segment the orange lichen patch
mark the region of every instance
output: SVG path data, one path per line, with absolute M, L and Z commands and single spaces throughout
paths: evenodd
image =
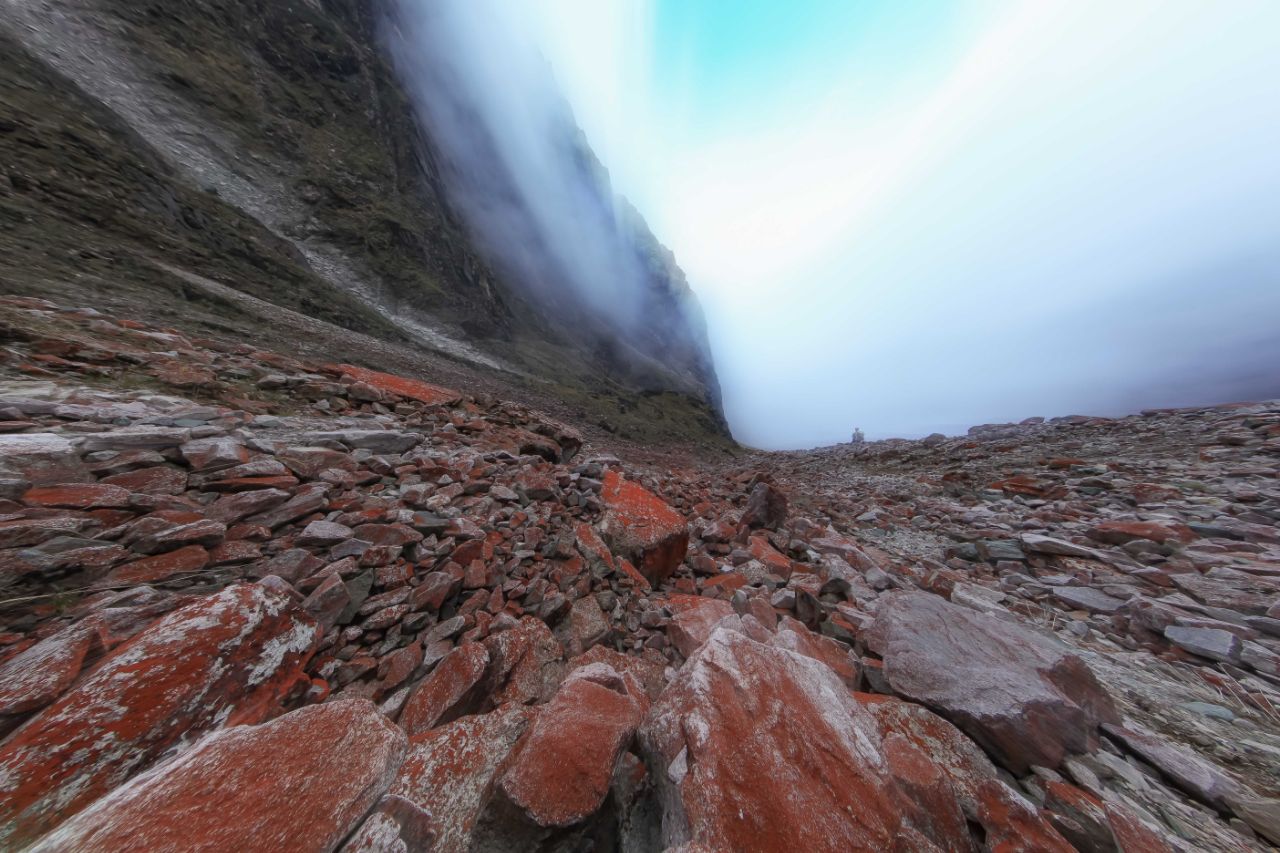
M 216 378 L 212 370 L 203 366 L 177 361 L 165 361 L 151 365 L 150 372 L 161 381 L 179 388 L 196 388 L 210 386 L 216 383 Z
M 355 380 L 366 383 L 384 392 L 411 399 L 430 405 L 450 404 L 460 399 L 462 394 L 453 390 L 421 381 L 346 364 L 341 364 L 336 366 L 339 372 L 350 376 Z
M 23 501 L 30 506 L 88 509 L 102 507 L 111 507 L 115 508 L 129 506 L 130 491 L 122 486 L 89 483 L 36 487 L 28 490 L 23 496 Z
M 725 600 L 678 594 L 671 594 L 665 602 L 675 615 L 668 628 L 668 638 L 680 653 L 687 657 L 691 656 L 709 637 L 716 624 L 733 613 L 732 606 Z
M 587 560 L 593 564 L 601 564 L 609 568 L 615 568 L 614 558 L 603 541 L 591 526 L 585 522 L 581 522 L 575 527 L 576 541 L 579 550 Z
M 218 732 L 142 778 L 104 798 L 41 841 L 36 850 L 333 850 L 365 815 L 392 781 L 406 748 L 406 737 L 367 700 L 343 700 L 304 708 L 261 726 L 239 726 Z
M 1111 544 L 1122 544 L 1135 539 L 1141 539 L 1161 543 L 1172 541 L 1187 543 L 1198 537 L 1189 527 L 1177 523 L 1163 524 L 1146 521 L 1106 521 L 1093 528 L 1088 534 L 1091 538 Z
M 517 626 L 486 638 L 484 644 L 489 654 L 490 664 L 487 677 L 492 688 L 489 700 L 495 707 L 507 702 L 526 704 L 550 700 L 563 675 L 563 648 L 544 622 L 537 618 L 526 616 L 520 620 Z
M 714 592 L 729 593 L 747 586 L 747 578 L 736 572 L 727 572 L 706 579 L 703 583 L 704 592 L 709 595 Z
M 1011 853 L 1038 851 L 1069 851 L 1074 849 L 1046 820 L 1018 795 L 999 780 L 995 767 L 977 745 L 952 724 L 920 705 L 889 696 L 853 692 L 852 697 L 874 717 L 886 747 L 895 740 L 910 744 L 924 756 L 929 764 L 943 775 L 965 815 L 982 826 L 990 849 Z M 898 766 L 893 767 L 895 776 L 915 796 L 909 778 L 898 774 L 916 765 L 902 763 L 902 756 L 898 756 Z M 893 765 L 892 750 L 885 748 Z
M 591 663 L 574 672 L 543 710 L 518 745 L 499 782 L 500 791 L 534 823 L 541 827 L 568 827 L 580 822 L 597 810 L 607 794 L 617 761 L 648 709 L 648 700 L 637 681 L 619 673 L 605 663 Z
M 282 699 L 292 691 L 321 637 L 312 619 L 257 584 L 240 584 L 179 609 L 116 650 L 88 676 L 0 745 L 0 779 L 5 780 L 0 806 L 0 848 L 21 847 L 142 770 L 178 743 L 224 725 L 257 723 L 277 713 Z
M 409 753 L 389 791 L 430 811 L 435 823 L 436 841 L 433 850 L 457 853 L 470 849 L 471 833 L 489 793 L 494 775 L 528 725 L 533 711 L 522 706 L 508 705 L 492 713 L 467 717 L 411 739 Z
M 907 738 L 897 733 L 891 733 L 884 737 L 882 747 L 888 769 L 895 781 L 914 807 L 909 812 L 911 823 L 928 838 L 964 840 L 969 834 L 964 815 L 945 772 L 934 763 L 926 752 Z
M 280 489 L 290 489 L 298 484 L 298 480 L 294 477 L 286 475 L 275 475 L 273 476 L 247 477 L 228 478 L 210 483 L 205 487 L 208 491 L 227 492 L 233 492 L 253 490 Z
M 468 698 L 477 698 L 473 695 L 489 663 L 489 655 L 484 646 L 478 643 L 465 643 L 445 656 L 427 678 L 418 685 L 408 700 L 399 719 L 400 726 L 411 736 L 421 734 L 443 723 L 448 723 L 468 710 L 466 706 Z
M 205 548 L 199 545 L 191 545 L 174 551 L 140 559 L 121 566 L 108 575 L 105 583 L 118 584 L 159 582 L 179 574 L 197 571 L 204 568 L 209 562 L 209 554 Z
M 785 578 L 790 576 L 792 569 L 792 564 L 790 560 L 770 545 L 766 537 L 761 535 L 751 536 L 749 543 L 749 550 L 752 557 L 768 566 L 773 573 Z
M 186 490 L 188 483 L 188 474 L 184 470 L 171 466 L 164 465 L 143 468 L 110 476 L 103 479 L 101 483 L 121 487 L 133 492 L 148 494 L 156 494 L 177 495 Z
M 689 534 L 684 518 L 664 501 L 638 484 L 625 480 L 617 470 L 609 470 L 605 475 L 601 497 L 608 509 L 600 530 L 611 547 L 633 561 L 637 569 L 654 585 L 669 577 L 683 559 L 687 550 Z
M 797 620 L 784 616 L 781 621 L 773 643 L 777 647 L 784 648 L 826 664 L 848 686 L 856 685 L 860 674 L 860 668 L 853 654 L 849 648 L 830 638 L 813 632 Z
M 638 571 L 631 562 L 625 559 L 619 559 L 617 565 L 620 572 L 629 579 L 636 588 L 642 591 L 648 591 L 652 589 L 652 586 L 647 578 Z
M 1043 496 L 1046 492 L 1045 486 L 1034 478 L 1028 475 L 1016 475 L 993 483 L 988 487 L 990 488 L 1003 491 L 1007 493 L 1035 497 Z
M 715 850 L 804 851 L 891 850 L 910 806 L 893 782 L 880 752 L 875 722 L 822 663 L 759 643 L 724 628 L 717 630 L 696 658 L 685 665 L 657 702 L 639 736 L 656 763 L 652 776 L 682 806 L 690 840 Z
M 978 820 L 987 832 L 987 848 L 994 853 L 1073 853 L 1076 849 L 1020 797 L 1014 795 L 1008 787 L 996 780 L 989 780 L 978 787 Z

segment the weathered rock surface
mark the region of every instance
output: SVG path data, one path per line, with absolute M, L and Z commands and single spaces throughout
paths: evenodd
M 601 532 L 612 548 L 630 560 L 652 585 L 668 578 L 685 556 L 688 543 L 688 532 L 685 519 L 659 498 L 638 484 L 627 480 L 616 469 L 606 472 L 601 496 L 608 510 L 601 524 Z
M 313 622 L 257 585 L 243 584 L 191 604 L 171 614 L 116 651 L 87 678 L 0 744 L 1 840 L 8 843 L 31 838 L 80 809 L 155 760 L 175 744 L 207 730 L 230 724 L 258 722 L 272 715 L 295 686 L 320 637 Z
M 389 787 L 405 754 L 407 737 L 365 700 L 348 700 L 300 709 L 263 725 L 231 727 L 212 733 L 186 751 L 111 792 L 35 844 L 35 851 L 186 850 L 333 850 Z
M 941 711 L 1015 773 L 1024 773 L 1033 765 L 1056 768 L 1067 754 L 1093 751 L 1101 722 L 1119 722 L 1113 701 L 1080 657 L 1052 637 L 1012 623 L 986 617 L 927 593 L 898 593 L 884 599 L 868 634 L 868 645 L 884 659 L 884 675 L 893 692 Z
M 479 703 L 482 693 L 475 688 L 480 685 L 490 661 L 488 651 L 480 643 L 467 643 L 448 653 L 437 665 L 431 674 L 418 685 L 410 696 L 399 718 L 400 725 L 410 736 L 421 734 L 443 723 L 451 722 L 459 713 Z
M 0 300 L 18 334 L 0 357 L 0 433 L 38 436 L 21 465 L 0 462 L 0 847 L 104 837 L 126 821 L 176 833 L 194 777 L 167 770 L 212 742 L 228 777 L 260 779 L 241 793 L 217 778 L 204 784 L 238 816 L 224 826 L 192 823 L 189 829 L 253 850 L 236 832 L 248 826 L 267 839 L 279 824 L 316 849 L 389 850 L 672 849 L 1121 850 L 1259 850 L 1278 833 L 1276 759 L 1280 752 L 1280 536 L 1275 535 L 1280 406 L 1265 404 L 980 428 L 967 437 L 880 442 L 711 462 L 618 443 L 619 459 L 571 430 L 525 407 L 283 355 L 28 300 Z M 346 737 L 381 739 L 392 720 L 410 739 L 405 763 L 365 773 L 387 751 Z M 347 726 L 308 724 L 276 737 L 276 724 L 334 706 L 361 709 Z M 354 771 L 323 790 L 297 783 L 347 765 Z M 278 817 L 287 791 L 307 826 Z M 217 812 L 212 798 L 193 806 L 204 821 Z M 108 388 L 116 376 L 148 391 Z M 86 385 L 78 356 L 99 380 Z
M 477 831 L 477 843 L 481 848 L 514 849 L 536 847 L 586 821 L 600 809 L 609 790 L 621 752 L 629 744 L 649 705 L 641 685 L 603 663 L 592 663 L 573 672 L 537 716 L 499 772 L 492 799 Z
M 640 735 L 663 800 L 671 803 L 663 820 L 663 844 L 697 843 L 714 850 L 837 850 L 890 848 L 904 820 L 903 804 L 880 750 L 875 722 L 832 671 L 811 659 L 767 646 L 729 628 L 717 629 L 658 700 Z

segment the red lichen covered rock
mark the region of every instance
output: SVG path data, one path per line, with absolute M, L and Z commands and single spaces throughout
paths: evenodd
M 1163 524 L 1146 521 L 1106 521 L 1092 528 L 1088 534 L 1091 538 L 1105 543 L 1119 545 L 1134 540 L 1147 540 L 1159 543 L 1172 542 L 1186 543 L 1195 540 L 1198 536 L 1187 526 L 1179 524 Z
M 411 739 L 408 754 L 388 794 L 404 799 L 429 813 L 434 838 L 433 853 L 463 853 L 472 849 L 472 831 L 491 791 L 494 775 L 528 725 L 533 711 L 519 706 L 509 705 L 488 714 L 466 717 Z M 385 850 L 376 844 L 379 837 L 403 838 L 403 817 L 380 806 L 354 835 L 346 850 Z
M 601 496 L 608 510 L 600 526 L 601 532 L 613 551 L 630 559 L 637 569 L 655 586 L 668 578 L 684 558 L 688 545 L 689 534 L 684 518 L 664 501 L 638 484 L 625 480 L 619 472 L 612 469 L 606 472 Z
M 1021 795 L 1000 781 L 995 767 L 978 746 L 950 723 L 920 705 L 881 695 L 855 694 L 856 699 L 875 717 L 888 754 L 898 756 L 890 765 L 903 788 L 911 789 L 910 774 L 920 772 L 914 761 L 922 759 L 945 777 L 947 797 L 954 800 L 965 820 L 982 827 L 984 839 L 991 850 L 1015 850 L 1024 842 L 1032 846 L 1021 849 L 1068 852 L 1072 849 Z M 930 804 L 917 798 L 927 812 L 940 812 L 951 807 L 943 801 Z M 904 744 L 909 744 L 917 758 L 905 760 Z
M 191 545 L 173 551 L 139 559 L 118 567 L 107 576 L 106 582 L 110 584 L 153 583 L 163 581 L 177 575 L 199 571 L 209 564 L 209 553 L 202 545 Z
M 101 619 L 90 619 L 75 623 L 0 664 L 0 716 L 28 712 L 49 704 L 68 688 L 78 675 L 87 656 L 104 649 L 109 631 Z
M 660 653 L 651 651 L 645 656 L 627 655 L 605 646 L 596 645 L 583 654 L 573 658 L 568 662 L 567 669 L 571 672 L 592 663 L 605 663 L 622 675 L 634 677 L 643 688 L 650 699 L 656 699 L 665 684 L 664 674 L 666 667 L 666 661 Z
M 129 778 L 178 743 L 224 725 L 257 722 L 269 718 L 300 679 L 320 637 L 314 622 L 287 602 L 255 584 L 241 584 L 192 603 L 172 613 L 120 647 L 72 689 L 0 744 L 0 846 L 14 846 L 33 839 Z
M 100 483 L 119 486 L 133 492 L 157 495 L 177 495 L 186 490 L 188 483 L 188 474 L 181 469 L 166 465 L 159 465 L 125 472 L 106 477 Z
M 860 670 L 856 655 L 847 647 L 829 638 L 813 632 L 794 619 L 788 617 L 783 619 L 772 641 L 772 645 L 789 650 L 821 662 L 828 666 L 846 685 L 852 688 L 857 686 Z
M 462 713 L 479 698 L 476 694 L 489 662 L 489 655 L 484 645 L 477 643 L 466 643 L 453 650 L 440 661 L 428 677 L 418 684 L 406 703 L 399 719 L 400 726 L 412 736 L 424 733 L 442 723 L 450 722 Z
M 663 840 L 668 844 L 693 841 L 714 850 L 795 851 L 891 850 L 902 826 L 906 801 L 895 785 L 881 751 L 876 722 L 826 666 L 806 657 L 754 641 L 726 627 L 717 629 L 661 696 L 640 732 L 646 758 L 663 800 L 681 804 L 664 813 Z
M 432 405 L 441 405 L 455 402 L 461 398 L 461 394 L 446 388 L 417 380 L 346 364 L 338 365 L 340 372 L 381 391 Z
M 213 851 L 282 850 L 333 850 L 389 787 L 406 752 L 406 737 L 366 700 L 342 700 L 300 709 L 263 725 L 232 727 L 215 732 L 181 754 L 116 789 L 42 839 L 33 849 L 39 851 L 190 850 Z
M 672 594 L 666 600 L 667 607 L 675 613 L 668 629 L 668 638 L 678 651 L 687 658 L 691 656 L 710 636 L 715 626 L 724 618 L 733 614 L 733 608 L 727 601 L 688 595 Z
M 120 486 L 97 483 L 84 483 L 35 487 L 27 491 L 23 497 L 23 502 L 31 506 L 88 509 L 103 507 L 110 508 L 126 507 L 129 503 L 130 491 Z
M 564 674 L 564 654 L 561 646 L 544 622 L 532 617 L 523 617 L 516 626 L 486 638 L 484 644 L 489 654 L 490 663 L 485 680 L 485 688 L 489 695 L 489 703 L 495 706 L 508 702 L 527 704 L 547 701 L 553 696 Z
M 517 844 L 531 849 L 558 830 L 578 825 L 593 814 L 604 801 L 618 760 L 649 706 L 640 683 L 599 662 L 577 669 L 565 681 L 550 703 L 543 707 L 527 733 L 521 739 L 499 775 L 494 796 L 476 836 L 479 848 L 514 849 Z
M 1025 773 L 1032 764 L 1056 768 L 1068 752 L 1088 752 L 1096 744 L 1098 724 L 1119 720 L 1112 699 L 1082 660 L 1054 637 L 1014 622 L 992 618 L 929 593 L 893 593 L 883 600 L 867 636 L 868 646 L 884 659 L 883 673 L 894 693 L 937 709 L 982 745 L 994 758 L 1015 773 Z

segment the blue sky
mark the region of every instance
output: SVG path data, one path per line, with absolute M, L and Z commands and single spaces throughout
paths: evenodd
M 1280 46 L 1280 4 L 1270 0 L 1092 0 L 863 2 L 823 0 L 526 0 L 529 25 L 618 189 L 633 201 L 676 255 L 706 307 L 729 420 L 740 440 L 764 447 L 799 447 L 845 440 L 855 425 L 873 436 L 958 432 L 975 423 L 1082 412 L 1121 413 L 1148 406 L 1204 403 L 1280 392 Z

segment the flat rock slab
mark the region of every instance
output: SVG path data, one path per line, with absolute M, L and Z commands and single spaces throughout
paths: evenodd
M 227 724 L 259 722 L 276 711 L 282 698 L 298 683 L 320 637 L 315 622 L 282 599 L 256 584 L 240 584 L 176 610 L 115 651 L 78 684 L 0 744 L 0 847 L 23 845 L 81 809 L 160 757 L 176 744 Z
M 411 739 L 408 755 L 390 789 L 390 794 L 404 799 L 429 813 L 435 838 L 432 853 L 464 853 L 471 850 L 472 832 L 486 802 L 495 774 L 529 724 L 534 712 L 521 706 L 509 705 L 489 714 L 466 717 Z M 401 836 L 402 818 L 380 808 L 356 833 L 343 851 L 385 850 L 375 842 L 380 835 Z
M 175 758 L 156 767 L 105 796 L 38 842 L 32 851 L 113 851 L 130 849 L 223 851 L 270 850 L 333 850 L 392 783 L 406 750 L 407 737 L 366 700 L 342 700 L 304 708 L 262 725 L 233 727 L 215 732 Z
M 1215 628 L 1170 625 L 1164 629 L 1164 637 L 1178 647 L 1202 657 L 1233 664 L 1239 664 L 1243 647 L 1240 637 L 1226 630 Z
M 20 476 L 33 485 L 38 486 L 58 484 L 91 482 L 93 477 L 81 461 L 72 444 L 63 436 L 52 433 L 29 433 L 12 435 L 0 435 L 0 471 L 6 471 Z
M 1091 587 L 1055 586 L 1052 590 L 1053 597 L 1063 604 L 1073 609 L 1084 610 L 1094 613 L 1112 614 L 1124 606 L 1125 602 Z
M 893 593 L 885 598 L 868 633 L 868 646 L 884 659 L 884 674 L 893 692 L 936 709 L 980 743 L 996 760 L 1018 775 L 1033 765 L 1056 767 L 1068 752 L 1087 753 L 1096 743 L 1097 726 L 1102 722 L 1119 722 L 1113 701 L 1081 658 L 1055 638 L 1012 621 L 992 618 L 925 592 Z
M 834 673 L 818 661 L 753 641 L 727 627 L 718 628 L 662 694 L 640 732 L 646 760 L 664 797 L 682 805 L 664 814 L 664 839 L 688 839 L 712 850 L 794 850 L 817 851 L 891 849 L 902 820 L 903 805 L 878 750 L 876 724 Z

